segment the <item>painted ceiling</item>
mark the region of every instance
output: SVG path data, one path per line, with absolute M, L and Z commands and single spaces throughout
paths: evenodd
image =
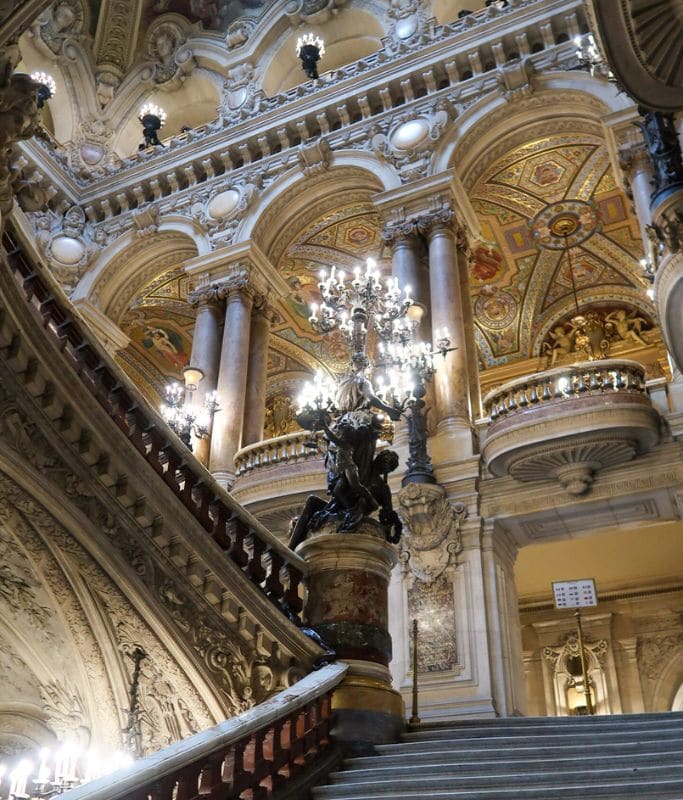
M 600 136 L 571 133 L 538 139 L 513 147 L 495 159 L 479 176 L 469 195 L 480 221 L 485 242 L 476 246 L 470 277 L 477 337 L 484 365 L 491 366 L 536 355 L 551 323 L 565 316 L 575 307 L 572 276 L 582 308 L 608 299 L 629 306 L 646 303 L 643 285 L 639 278 L 642 245 L 637 221 L 628 200 L 614 180 L 606 147 Z M 552 226 L 561 215 L 574 217 L 578 227 L 577 235 L 568 238 L 572 268 L 568 264 L 563 238 L 552 234 Z

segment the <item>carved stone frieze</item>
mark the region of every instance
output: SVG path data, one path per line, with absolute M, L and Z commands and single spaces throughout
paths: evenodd
M 468 514 L 463 503 L 451 504 L 442 487 L 432 484 L 409 483 L 398 494 L 398 512 L 404 524 L 400 558 L 404 572 L 414 580 L 425 582 L 432 582 L 449 568 L 455 566 L 455 558 L 462 548 L 461 527 Z
M 656 681 L 667 664 L 670 654 L 677 649 L 683 646 L 683 633 L 674 633 L 676 634 L 647 636 L 639 637 L 637 649 L 637 659 L 641 671 L 649 681 Z

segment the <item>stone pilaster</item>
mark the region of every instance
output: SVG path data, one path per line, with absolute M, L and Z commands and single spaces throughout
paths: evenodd
M 337 740 L 348 749 L 361 748 L 384 742 L 395 741 L 404 723 L 404 708 L 400 695 L 392 689 L 388 665 L 392 655 L 391 638 L 388 632 L 388 587 L 391 570 L 396 562 L 395 549 L 387 543 L 378 523 L 367 519 L 355 533 L 337 533 L 333 525 L 307 538 L 296 550 L 307 562 L 310 570 L 307 580 L 308 597 L 305 610 L 307 622 L 350 668 L 344 680 L 335 692 L 333 701 L 337 722 L 335 734 Z
M 246 390 L 246 399 L 242 447 L 262 440 L 264 429 L 268 355 L 270 332 L 270 327 L 273 317 L 273 313 L 263 301 L 259 306 L 253 308 L 249 341 L 249 361 Z

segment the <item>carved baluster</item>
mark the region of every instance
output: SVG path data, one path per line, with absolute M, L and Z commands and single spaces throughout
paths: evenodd
M 528 384 L 524 384 L 519 390 L 518 398 L 519 402 L 519 408 L 525 408 L 528 404 L 528 398 L 527 396 Z
M 586 392 L 587 388 L 585 380 L 585 373 L 580 373 L 574 377 L 575 382 L 574 385 L 574 389 L 575 393 L 580 395 Z
M 201 770 L 197 765 L 193 765 L 183 770 L 177 777 L 177 788 L 174 800 L 193 800 L 197 797 Z
M 224 761 L 222 756 L 212 755 L 202 766 L 198 782 L 197 795 L 205 796 L 211 800 L 218 800 L 224 793 L 223 779 Z
M 148 425 L 148 421 L 140 408 L 136 406 L 129 411 L 127 416 L 128 424 L 128 437 L 139 452 L 146 457 L 147 449 L 144 439 L 144 435 Z
M 552 393 L 550 388 L 551 384 L 550 379 L 546 379 L 543 383 L 543 389 L 541 397 L 542 401 L 549 401 L 552 397 Z
M 164 433 L 155 426 L 151 426 L 147 431 L 147 439 L 149 448 L 146 456 L 147 460 L 154 469 L 159 475 L 163 476 L 165 471 L 165 464 L 161 462 L 164 455 L 163 461 L 165 462 L 165 448 L 167 445 L 167 439 Z
M 529 402 L 533 405 L 539 402 L 538 389 L 538 382 L 534 381 L 531 385 L 530 389 Z
M 260 584 L 266 579 L 266 572 L 262 563 L 262 557 L 266 546 L 262 539 L 254 532 L 250 533 L 250 556 L 246 571 L 249 576 L 255 583 Z
M 198 478 L 187 464 L 182 464 L 180 468 L 181 476 L 182 488 L 180 492 L 180 498 L 185 506 L 191 511 L 194 511 L 195 505 L 193 498 L 193 491 L 195 486 L 198 482 Z
M 593 369 L 590 374 L 590 378 L 588 386 L 592 392 L 597 391 L 601 389 L 601 383 L 599 379 L 600 377 L 600 373 L 597 369 Z
M 625 385 L 624 377 L 622 368 L 615 371 L 616 378 L 615 383 L 615 389 L 619 390 L 623 389 Z
M 242 568 L 246 566 L 249 562 L 249 557 L 245 549 L 245 539 L 249 532 L 249 527 L 238 517 L 233 514 L 228 521 L 226 527 L 230 537 L 230 545 L 228 551 L 228 555 L 236 564 Z
M 506 404 L 509 411 L 515 411 L 518 406 L 515 397 L 515 391 L 511 390 L 508 395 L 508 399 Z
M 231 542 L 228 527 L 229 521 L 231 514 L 230 510 L 220 501 L 213 506 L 213 529 L 212 538 L 224 549 L 229 549 Z
M 168 443 L 164 451 L 166 459 L 166 470 L 164 474 L 164 480 L 176 494 L 179 492 L 178 480 L 177 473 L 182 463 L 183 459 L 174 446 Z
M 210 515 L 210 510 L 215 497 L 210 488 L 200 481 L 194 488 L 195 506 L 196 511 L 195 515 L 207 531 L 212 531 L 213 525 Z
M 287 590 L 284 594 L 284 600 L 295 614 L 299 615 L 303 607 L 303 602 L 299 594 L 299 590 L 302 580 L 302 574 L 291 564 L 287 564 L 286 567 L 288 582 Z
M 284 591 L 284 587 L 280 579 L 280 571 L 284 564 L 284 559 L 278 552 L 271 548 L 268 551 L 270 558 L 270 566 L 268 576 L 266 582 L 266 589 L 272 597 L 280 599 L 283 595 Z

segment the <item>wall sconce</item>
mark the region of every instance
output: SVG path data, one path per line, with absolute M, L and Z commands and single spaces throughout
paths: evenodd
M 158 137 L 158 132 L 165 123 L 167 117 L 166 112 L 160 107 L 150 102 L 144 104 L 141 108 L 138 116 L 143 128 L 144 141 L 139 147 L 141 150 L 151 146 L 163 146 Z
M 296 55 L 301 59 L 302 67 L 310 79 L 318 79 L 317 63 L 325 53 L 324 41 L 320 37 L 316 36 L 312 33 L 307 33 L 298 38 L 296 49 Z
M 37 107 L 41 110 L 47 100 L 54 96 L 56 92 L 56 84 L 53 78 L 47 73 L 40 71 L 36 71 L 30 75 L 31 79 L 38 84 L 36 93 L 37 97 Z

